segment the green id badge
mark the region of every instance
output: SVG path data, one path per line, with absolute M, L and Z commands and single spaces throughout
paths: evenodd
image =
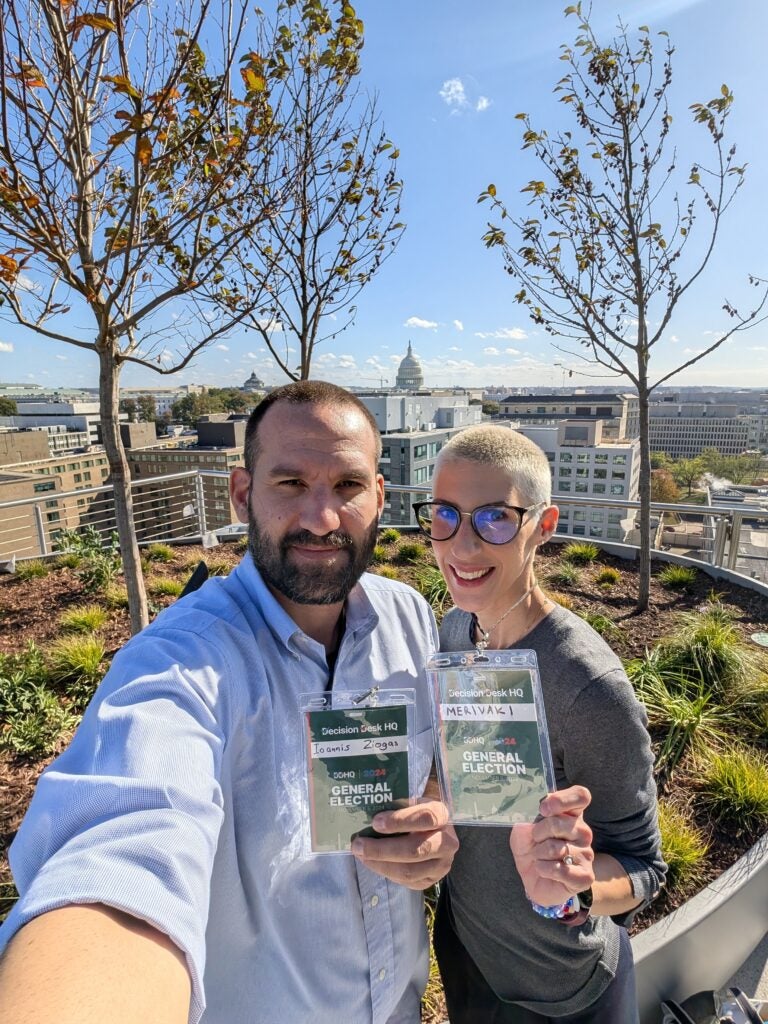
M 555 788 L 554 776 L 535 651 L 487 651 L 435 655 L 427 665 L 434 692 L 434 717 L 439 775 L 443 797 L 449 808 L 452 821 L 463 824 L 512 825 L 537 818 L 540 800 Z
M 310 846 L 313 853 L 336 853 L 349 851 L 352 840 L 358 834 L 376 836 L 371 824 L 376 813 L 408 805 L 412 796 L 410 743 L 412 734 L 413 691 L 375 691 L 372 701 L 354 704 L 354 695 L 304 696 L 302 709 L 306 739 L 307 790 L 309 814 Z

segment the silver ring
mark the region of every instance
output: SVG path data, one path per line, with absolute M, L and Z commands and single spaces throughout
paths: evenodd
M 572 856 L 566 855 L 562 860 L 563 865 L 571 866 L 574 864 L 574 860 Z

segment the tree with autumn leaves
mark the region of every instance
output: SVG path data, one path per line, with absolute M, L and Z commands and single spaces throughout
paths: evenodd
M 290 106 L 289 84 L 311 35 L 321 66 L 346 90 L 356 67 L 363 29 L 349 4 L 342 4 L 335 20 L 319 0 L 282 0 L 272 29 L 257 10 L 248 25 L 245 5 L 224 0 L 197 0 L 180 5 L 163 0 L 0 0 L 0 314 L 41 337 L 86 349 L 98 359 L 102 433 L 114 490 L 115 512 L 134 632 L 148 623 L 148 611 L 133 520 L 129 470 L 118 427 L 120 373 L 127 363 L 168 374 L 185 367 L 204 346 L 258 315 L 265 304 L 272 266 L 280 257 L 279 242 L 264 265 L 262 240 L 286 205 L 295 204 L 296 165 L 284 162 L 285 130 L 297 131 L 283 116 Z

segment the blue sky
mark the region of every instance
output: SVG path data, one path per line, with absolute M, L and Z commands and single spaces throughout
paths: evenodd
M 519 111 L 528 111 L 537 127 L 567 127 L 565 109 L 551 93 L 565 66 L 558 60 L 560 43 L 572 42 L 577 20 L 563 17 L 564 2 L 491 0 L 473 6 L 462 0 L 359 0 L 356 9 L 367 25 L 362 77 L 365 87 L 377 93 L 385 129 L 401 151 L 399 166 L 404 183 L 403 218 L 408 227 L 397 250 L 359 297 L 356 324 L 316 350 L 313 375 L 346 384 L 392 383 L 409 338 L 422 361 L 427 385 L 560 385 L 567 381 L 558 363 L 576 366 L 556 351 L 513 301 L 513 282 L 504 271 L 499 251 L 487 251 L 481 241 L 488 213 L 476 197 L 492 181 L 510 205 L 519 204 L 519 189 L 538 172 L 534 160 L 520 149 Z M 641 24 L 668 31 L 676 50 L 671 95 L 676 139 L 681 165 L 708 154 L 704 132 L 692 126 L 688 104 L 713 98 L 725 81 L 736 95 L 727 138 L 738 145 L 738 162 L 749 164 L 745 184 L 726 218 L 717 251 L 700 285 L 680 309 L 654 359 L 657 375 L 685 361 L 728 324 L 721 301 L 748 304 L 747 273 L 768 277 L 768 139 L 766 133 L 768 6 L 764 0 L 593 0 L 592 24 L 609 40 L 619 12 L 630 29 Z M 96 386 L 96 358 L 68 345 L 38 341 L 0 324 L 0 381 L 33 381 L 48 386 Z M 271 384 L 285 380 L 251 335 L 232 334 L 175 377 L 161 377 L 141 368 L 126 368 L 121 383 L 132 386 L 193 382 L 220 386 L 241 383 L 252 370 Z M 768 387 L 768 323 L 741 335 L 672 383 Z M 616 381 L 581 377 L 569 382 L 608 384 Z

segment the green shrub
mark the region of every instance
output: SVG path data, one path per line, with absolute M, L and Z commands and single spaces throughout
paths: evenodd
M 174 557 L 174 551 L 172 547 L 163 543 L 153 543 L 146 548 L 145 553 L 146 560 L 150 562 L 158 562 L 167 563 L 173 561 Z
M 89 604 L 70 609 L 61 615 L 59 622 L 63 629 L 68 632 L 81 633 L 96 632 L 105 625 L 108 620 L 108 612 L 100 606 L 95 604 Z
M 56 557 L 56 566 L 59 568 L 67 568 L 74 569 L 78 568 L 82 560 L 81 556 L 75 552 L 67 552 Z
M 65 553 L 75 553 L 80 559 L 77 572 L 86 591 L 106 590 L 122 571 L 122 564 L 117 533 L 113 531 L 109 538 L 105 538 L 92 526 L 87 526 L 79 531 L 75 530 L 62 531 L 57 540 L 58 548 Z
M 22 757 L 44 757 L 56 751 L 61 733 L 72 728 L 77 724 L 77 717 L 60 704 L 55 694 L 47 688 L 48 674 L 43 654 L 34 644 L 29 644 L 21 654 L 0 656 L 0 722 L 4 723 L 0 735 L 0 748 Z
M 104 673 L 103 663 L 107 652 L 102 642 L 97 637 L 71 636 L 59 639 L 51 647 L 48 654 L 50 676 L 53 681 L 63 686 L 64 691 L 76 708 L 81 709 L 88 703 Z
M 727 737 L 729 729 L 738 724 L 740 718 L 737 708 L 721 704 L 715 692 L 706 688 L 700 680 L 692 680 L 686 673 L 678 674 L 666 663 L 658 648 L 644 658 L 631 661 L 625 668 L 638 696 L 645 706 L 650 724 L 661 731 L 662 737 L 657 754 L 657 767 L 670 773 L 689 749 L 706 754 L 711 746 L 719 744 Z
M 111 584 L 106 587 L 103 592 L 103 600 L 107 607 L 113 609 L 121 609 L 128 608 L 129 602 L 126 587 L 115 584 Z
M 592 611 L 587 611 L 579 614 L 598 634 L 604 637 L 608 637 L 618 634 L 621 630 L 620 626 L 607 616 L 601 613 Z
M 739 831 L 764 831 L 768 823 L 768 756 L 762 752 L 738 747 L 713 755 L 704 773 L 703 794 L 710 811 L 717 820 L 724 820 Z
M 669 670 L 692 681 L 700 681 L 704 688 L 712 691 L 722 698 L 745 694 L 764 685 L 765 675 L 765 659 L 745 643 L 733 622 L 731 614 L 721 605 L 715 603 L 702 612 L 686 613 L 680 616 L 680 625 L 673 635 L 662 640 L 658 646 L 661 658 Z
M 567 562 L 577 565 L 586 565 L 596 560 L 599 555 L 599 549 L 595 544 L 588 542 L 575 542 L 567 544 L 561 557 Z
M 397 556 L 400 561 L 407 562 L 419 561 L 425 554 L 425 546 L 418 542 L 405 541 L 401 543 L 397 551 Z
M 48 565 L 45 561 L 38 559 L 31 559 L 17 562 L 15 573 L 17 579 L 24 581 L 33 579 L 46 577 L 50 570 Z
M 389 565 L 380 565 L 375 569 L 376 574 L 385 578 L 392 579 L 399 579 L 399 571 L 395 566 Z
M 230 563 L 222 559 L 214 559 L 206 562 L 209 574 L 209 576 L 228 576 L 232 568 Z
M 417 568 L 414 573 L 414 577 L 417 588 L 430 604 L 435 612 L 442 613 L 446 602 L 450 597 L 446 582 L 439 569 L 430 565 L 424 565 Z
M 685 895 L 696 887 L 701 878 L 708 847 L 702 832 L 693 824 L 687 814 L 667 801 L 661 800 L 658 808 L 662 855 L 668 866 L 667 885 Z
M 547 582 L 559 587 L 572 587 L 579 583 L 581 576 L 581 570 L 572 564 L 565 563 L 548 574 L 547 578 Z
M 147 588 L 150 594 L 156 597 L 178 597 L 181 593 L 184 587 L 183 583 L 174 579 L 161 577 L 157 577 L 147 581 Z
M 621 578 L 621 574 L 619 570 L 613 567 L 605 567 L 600 571 L 596 577 L 597 584 L 607 589 L 619 583 Z
M 379 535 L 379 542 L 386 544 L 391 544 L 397 542 L 401 535 L 399 530 L 390 527 L 381 531 Z
M 386 547 L 381 544 L 376 544 L 373 549 L 371 555 L 371 562 L 374 564 L 380 564 L 388 560 L 389 553 Z
M 657 578 L 662 585 L 670 589 L 679 590 L 684 590 L 691 586 L 697 579 L 698 573 L 695 568 L 673 564 L 669 564 L 662 570 L 658 574 Z

